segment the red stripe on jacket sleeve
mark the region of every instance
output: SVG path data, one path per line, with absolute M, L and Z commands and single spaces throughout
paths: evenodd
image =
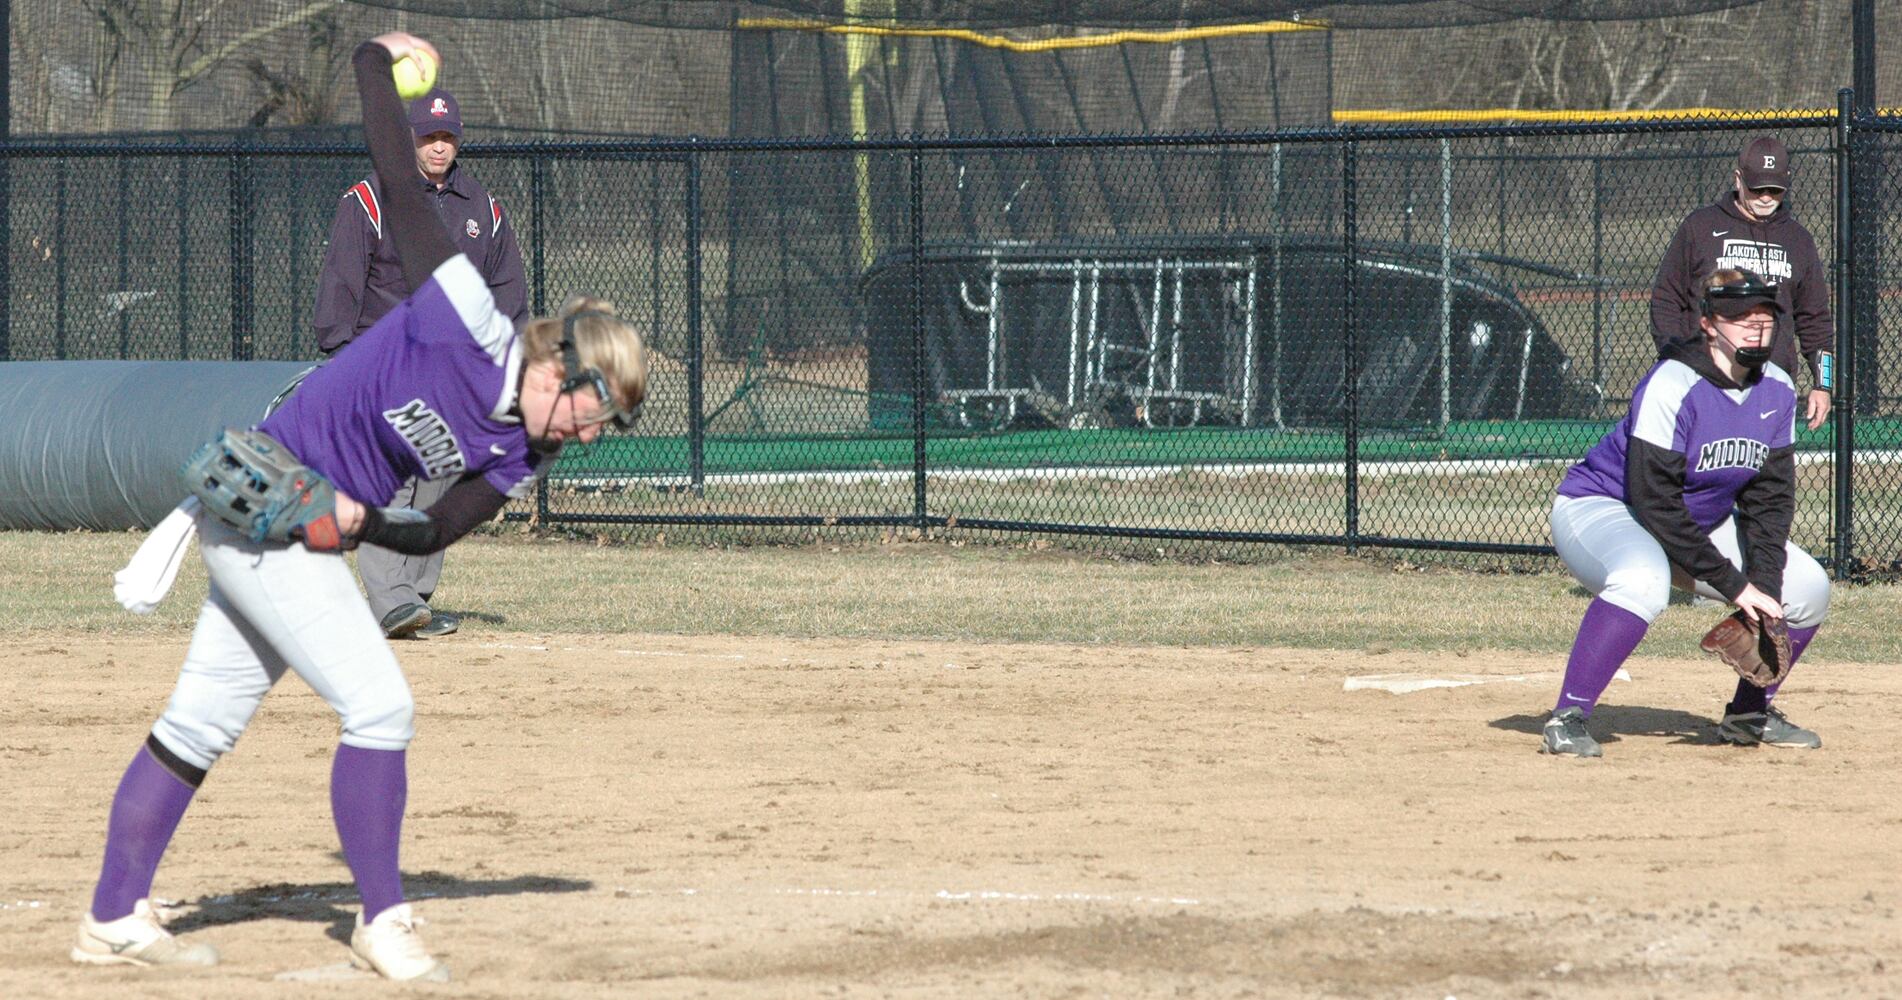
M 378 237 L 382 237 L 382 230 L 381 209 L 375 194 L 367 180 L 359 182 L 350 189 L 349 194 L 355 195 L 362 205 Z

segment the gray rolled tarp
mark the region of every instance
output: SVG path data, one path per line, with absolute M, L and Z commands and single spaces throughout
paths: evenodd
M 254 426 L 312 365 L 305 362 L 81 361 L 0 362 L 0 530 L 120 530 L 152 527 L 185 496 L 178 472 L 187 458 L 224 426 Z

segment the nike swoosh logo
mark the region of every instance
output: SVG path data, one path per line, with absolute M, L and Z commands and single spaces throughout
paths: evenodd
M 1776 413 L 1778 411 L 1774 409 L 1760 413 L 1760 419 L 1767 419 Z
M 1727 234 L 1730 231 L 1726 230 L 1718 231 L 1715 230 L 1711 232 L 1713 237 L 1721 237 Z
M 492 454 L 499 456 L 507 456 L 507 450 L 500 446 L 492 444 L 490 447 Z

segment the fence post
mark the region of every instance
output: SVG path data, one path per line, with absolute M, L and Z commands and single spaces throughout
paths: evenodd
M 129 179 L 129 157 L 122 155 L 116 158 L 117 175 L 116 238 L 116 290 L 120 295 L 118 319 L 117 357 L 122 360 L 129 358 L 130 324 L 130 303 L 125 298 L 129 288 L 129 247 L 131 240 L 129 217 L 130 188 Z
M 1874 409 L 1882 403 L 1882 368 L 1884 360 L 1878 339 L 1880 327 L 1878 282 L 1884 270 L 1882 259 L 1885 249 L 1880 225 L 1859 226 L 1859 220 L 1868 217 L 1868 207 L 1882 204 L 1876 144 L 1870 141 L 1876 134 L 1865 137 L 1856 130 L 1855 117 L 1873 114 L 1872 96 L 1855 90 L 1845 111 L 1839 109 L 1839 119 L 1844 115 L 1849 164 L 1850 259 L 1854 261 L 1844 310 L 1849 318 L 1848 337 L 1839 329 L 1836 339 L 1839 350 L 1847 348 L 1847 362 L 1837 382 L 1852 409 L 1860 402 Z
M 689 467 L 690 487 L 695 496 L 703 496 L 705 483 L 704 348 L 702 317 L 701 178 L 701 156 L 696 148 L 687 154 L 686 221 L 688 340 L 687 346 Z
M 248 165 L 242 149 L 243 141 L 240 137 L 240 148 L 229 156 L 227 166 L 228 171 L 229 257 L 228 271 L 230 284 L 230 348 L 232 360 L 250 360 L 249 297 L 251 291 L 249 273 L 249 218 Z
M 546 268 L 544 213 L 547 209 L 545 196 L 546 182 L 546 170 L 543 156 L 533 156 L 530 160 L 530 255 L 532 262 L 532 313 L 537 316 L 547 315 L 545 290 Z
M 1357 149 L 1353 126 L 1343 126 L 1342 171 L 1343 274 L 1342 291 L 1342 313 L 1345 421 L 1344 428 L 1345 529 L 1346 551 L 1351 554 L 1357 552 L 1359 531 L 1358 486 L 1358 382 L 1360 371 L 1357 323 L 1358 249 L 1357 216 Z
M 55 265 L 55 292 L 54 296 L 55 328 L 54 359 L 67 360 L 67 259 L 66 220 L 68 160 L 62 155 L 55 161 L 55 217 L 54 221 Z
M 671 162 L 663 160 L 649 160 L 644 163 L 647 168 L 649 193 L 648 223 L 649 227 L 649 257 L 650 341 L 658 341 L 664 325 L 664 291 L 662 277 L 665 254 L 663 224 L 667 216 L 663 202 L 663 167 L 671 168 Z
M 925 426 L 926 415 L 925 394 L 927 388 L 923 312 L 923 221 L 922 149 L 914 137 L 910 150 L 909 220 L 911 297 L 912 412 L 914 436 L 913 475 L 914 523 L 921 532 L 927 527 L 926 463 L 927 457 Z
M 1836 259 L 1835 287 L 1839 321 L 1836 329 L 1837 366 L 1834 405 L 1834 533 L 1832 557 L 1834 575 L 1838 580 L 1848 578 L 1855 560 L 1853 484 L 1854 442 L 1854 418 L 1857 396 L 1857 364 L 1863 290 L 1855 253 L 1859 241 L 1852 197 L 1859 171 L 1855 168 L 1854 92 L 1847 88 L 1839 90 L 1835 158 L 1836 186 L 1833 253 Z
M 1507 228 L 1506 138 L 1502 136 L 1496 139 L 1495 164 L 1496 212 L 1497 235 L 1496 252 L 1502 256 L 1506 254 Z
M 1603 234 L 1604 200 L 1603 157 L 1601 153 L 1593 157 L 1593 254 L 1592 261 L 1593 297 L 1592 384 L 1600 389 L 1598 394 L 1601 405 L 1603 400 L 1603 305 L 1604 289 Z
M 1452 249 L 1451 226 L 1452 167 L 1450 139 L 1442 138 L 1440 164 L 1440 321 L 1439 325 L 1440 345 L 1440 434 L 1444 437 L 1450 430 L 1451 346 Z M 1411 218 L 1411 190 L 1409 190 L 1409 227 Z
M 542 316 L 547 314 L 545 291 L 545 231 L 544 214 L 546 210 L 545 189 L 546 184 L 544 158 L 540 156 L 531 156 L 529 186 L 529 251 L 531 315 Z M 536 477 L 534 524 L 546 524 L 550 518 L 550 508 L 547 476 Z
M 14 300 L 11 284 L 10 253 L 3 250 L 12 245 L 11 220 L 11 176 L 12 156 L 0 156 L 0 361 L 10 360 L 10 333 L 11 307 Z M 7 136 L 0 134 L 0 142 L 6 141 Z M 0 84 L 0 90 L 4 90 L 4 84 Z
M 192 157 L 182 155 L 178 157 L 177 177 L 174 185 L 175 239 L 175 294 L 177 302 L 177 326 L 178 360 L 186 360 L 190 357 L 191 311 L 190 259 L 189 193 L 193 188 L 191 183 Z
M 12 159 L 11 155 L 0 157 L 0 361 L 10 360 L 10 330 L 11 308 L 14 298 L 11 285 L 10 253 L 5 250 L 11 246 L 11 173 Z M 10 91 L 11 4 L 5 0 L 0 0 L 0 142 L 9 141 L 11 136 Z

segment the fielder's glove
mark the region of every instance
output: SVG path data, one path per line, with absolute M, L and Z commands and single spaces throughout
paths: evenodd
M 1781 618 L 1761 617 L 1755 622 L 1740 610 L 1720 620 L 1701 640 L 1700 648 L 1719 657 L 1747 681 L 1759 687 L 1767 687 L 1783 680 L 1792 667 L 1791 649 L 1786 622 Z
M 186 485 L 208 511 L 256 543 L 302 541 L 309 550 L 338 551 L 346 544 L 336 518 L 335 489 L 322 475 L 298 462 L 295 457 L 268 435 L 254 430 L 228 429 L 193 455 L 182 471 Z

